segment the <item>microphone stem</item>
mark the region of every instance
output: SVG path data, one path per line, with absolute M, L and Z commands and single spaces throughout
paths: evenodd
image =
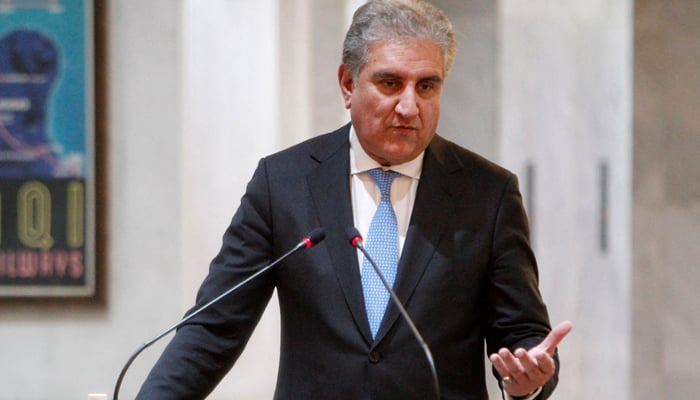
M 423 350 L 431 370 L 433 387 L 436 399 L 440 400 L 440 389 L 438 377 L 433 357 L 429 347 L 405 309 L 397 295 L 392 289 L 384 275 L 370 256 L 364 247 L 362 243 L 358 241 L 354 244 L 360 250 L 370 263 L 392 298 L 394 303 L 397 307 L 419 343 Z
M 196 310 L 184 317 L 176 323 L 151 339 L 143 343 L 131 356 L 121 371 L 115 386 L 113 400 L 118 400 L 118 395 L 122 381 L 129 367 L 138 355 L 147 348 L 166 335 L 181 326 L 200 313 L 250 281 L 271 268 L 292 254 L 308 246 L 306 241 L 302 241 L 282 256 L 270 264 L 256 272 Z

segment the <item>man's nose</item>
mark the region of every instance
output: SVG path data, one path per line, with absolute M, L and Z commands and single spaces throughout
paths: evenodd
M 410 87 L 406 87 L 401 93 L 398 99 L 397 103 L 395 107 L 395 112 L 404 118 L 413 118 L 419 114 L 419 110 L 417 102 L 417 98 L 416 93 L 414 89 Z

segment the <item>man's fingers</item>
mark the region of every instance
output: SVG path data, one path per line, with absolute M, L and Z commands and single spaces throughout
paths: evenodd
M 533 357 L 523 348 L 520 348 L 515 351 L 514 355 L 515 355 L 526 372 L 533 370 L 538 368 L 538 363 L 537 359 Z
M 537 361 L 537 366 L 540 371 L 546 375 L 551 376 L 555 371 L 555 364 L 553 358 L 549 354 L 545 353 L 540 353 L 535 357 Z
M 503 377 L 509 376 L 510 374 L 508 370 L 508 368 L 503 360 L 499 354 L 495 353 L 490 356 L 490 360 L 492 364 L 498 373 Z
M 569 321 L 563 321 L 553 328 L 553 329 L 549 334 L 542 342 L 538 347 L 550 355 L 553 355 L 555 350 L 558 345 L 567 335 L 571 331 L 573 327 L 572 323 Z

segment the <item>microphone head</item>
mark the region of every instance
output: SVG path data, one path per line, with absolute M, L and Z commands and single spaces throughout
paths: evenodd
M 350 244 L 354 247 L 358 247 L 362 246 L 363 240 L 361 235 L 357 229 L 353 226 L 350 226 L 346 231 L 346 235 L 349 240 L 350 240 Z
M 323 228 L 318 227 L 312 230 L 304 239 L 307 248 L 314 246 L 326 238 L 326 234 Z

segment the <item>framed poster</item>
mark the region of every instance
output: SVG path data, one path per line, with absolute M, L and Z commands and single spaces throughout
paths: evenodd
M 94 60 L 94 11 L 92 0 L 0 0 L 0 297 L 94 297 L 96 292 L 95 182 L 96 178 Z

